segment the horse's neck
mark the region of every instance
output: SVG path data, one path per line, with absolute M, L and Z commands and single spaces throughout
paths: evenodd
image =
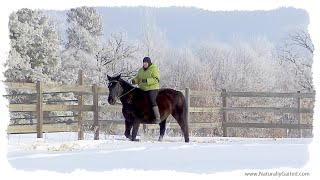
M 121 84 L 122 82 L 122 86 L 124 93 L 125 93 L 133 89 L 134 87 L 127 83 L 128 82 L 122 81 Z
M 131 100 L 132 100 L 132 96 L 131 94 L 133 90 L 135 87 L 132 86 L 124 81 L 120 82 L 122 83 L 123 93 L 121 99 L 120 97 L 120 102 L 121 100 L 122 104 L 130 104 Z

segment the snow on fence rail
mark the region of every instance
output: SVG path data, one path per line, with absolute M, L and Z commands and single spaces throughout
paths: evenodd
M 194 91 L 187 88 L 185 91 L 179 91 L 183 92 L 186 98 L 188 113 L 188 120 L 189 118 L 189 114 L 195 112 L 221 112 L 221 116 L 222 122 L 210 122 L 202 123 L 190 122 L 189 127 L 193 129 L 208 128 L 221 127 L 223 132 L 223 136 L 228 137 L 228 127 L 270 128 L 299 129 L 299 137 L 302 137 L 302 129 L 312 129 L 312 124 L 302 124 L 302 118 L 301 114 L 306 113 L 313 113 L 313 109 L 305 109 L 301 107 L 301 98 L 310 98 L 314 100 L 316 94 L 312 93 L 284 93 L 262 92 L 227 92 L 224 88 L 222 92 L 202 91 Z M 119 127 L 123 126 L 123 121 L 99 121 L 98 116 L 98 112 L 121 112 L 122 107 L 118 105 L 114 106 L 98 106 L 98 99 L 99 96 L 108 94 L 108 88 L 104 86 L 92 85 L 84 85 L 83 74 L 80 70 L 78 82 L 78 85 L 69 85 L 43 84 L 42 82 L 32 83 L 26 83 L 4 82 L 8 89 L 21 89 L 32 90 L 36 92 L 37 102 L 34 104 L 9 104 L 9 111 L 13 112 L 17 111 L 22 112 L 36 112 L 37 121 L 36 125 L 19 125 L 9 126 L 6 133 L 26 133 L 37 132 L 37 138 L 43 138 L 43 132 L 73 131 L 78 132 L 79 139 L 84 139 L 84 129 L 88 128 L 88 121 L 85 123 L 83 119 L 83 111 L 89 111 L 93 112 L 93 125 L 90 125 L 90 129 L 95 131 L 94 139 L 98 139 L 99 135 L 99 130 L 104 127 L 110 126 L 111 123 Z M 231 112 L 267 112 L 290 113 L 296 114 L 297 120 L 297 124 L 254 123 L 247 123 L 229 122 L 228 113 Z M 259 107 L 228 107 L 228 98 L 232 97 L 251 97 L 294 98 L 297 100 L 297 107 L 291 108 Z M 77 124 L 72 123 L 50 124 L 44 124 L 43 111 L 74 111 L 78 112 L 77 119 Z M 69 105 L 45 104 L 43 101 L 43 94 L 47 92 L 67 92 L 76 93 L 78 101 L 77 105 Z M 190 107 L 190 97 L 220 97 L 222 100 L 222 107 Z M 93 105 L 84 105 L 83 96 L 89 94 L 93 96 Z M 144 128 L 153 129 L 158 127 L 158 125 L 145 125 Z M 174 129 L 180 127 L 175 123 L 170 123 L 170 128 Z

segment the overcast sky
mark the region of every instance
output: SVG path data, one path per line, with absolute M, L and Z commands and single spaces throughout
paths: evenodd
M 286 8 L 282 8 L 269 11 L 208 11 L 197 8 L 175 7 L 164 8 L 138 7 L 99 7 L 98 11 L 103 17 L 105 32 L 106 35 L 116 32 L 123 31 L 127 32 L 130 39 L 138 38 L 141 34 L 141 29 L 144 23 L 148 21 L 152 21 L 166 34 L 170 46 L 175 47 L 182 47 L 200 40 L 207 39 L 225 42 L 231 41 L 235 38 L 246 39 L 251 39 L 257 36 L 264 36 L 271 41 L 278 42 L 283 33 L 299 28 L 306 29 L 309 23 L 308 13 L 304 9 Z

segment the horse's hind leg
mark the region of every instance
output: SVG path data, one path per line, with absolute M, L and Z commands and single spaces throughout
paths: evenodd
M 188 126 L 185 122 L 181 121 L 177 121 L 184 135 L 185 142 L 189 142 L 189 131 Z
M 183 113 L 177 113 L 175 110 L 172 114 L 172 115 L 177 121 L 181 129 L 184 136 L 185 142 L 189 142 L 189 131 L 188 124 L 186 118 L 184 118 Z
M 166 125 L 166 119 L 159 124 L 160 128 L 160 135 L 158 141 L 162 141 L 163 139 L 164 133 L 165 135 Z
M 125 120 L 125 131 L 124 135 L 129 139 L 132 139 L 132 137 L 130 133 L 132 128 L 132 122 L 127 122 L 129 121 Z

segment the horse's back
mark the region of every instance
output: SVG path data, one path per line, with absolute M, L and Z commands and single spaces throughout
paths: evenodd
M 170 99 L 171 102 L 172 100 L 172 104 L 176 104 L 183 105 L 185 103 L 185 99 L 183 93 L 179 91 L 169 88 L 162 88 L 164 89 L 160 89 L 158 95 L 159 101 L 165 100 L 166 99 Z
M 172 94 L 181 94 L 179 93 L 184 94 L 182 92 L 169 88 L 161 88 L 160 90 L 159 88 L 159 93 L 162 92 L 164 92 Z
M 159 94 L 157 95 L 161 95 L 163 94 L 171 96 L 176 96 L 180 98 L 180 97 L 184 97 L 183 93 L 179 91 L 169 88 L 163 88 L 159 90 Z

